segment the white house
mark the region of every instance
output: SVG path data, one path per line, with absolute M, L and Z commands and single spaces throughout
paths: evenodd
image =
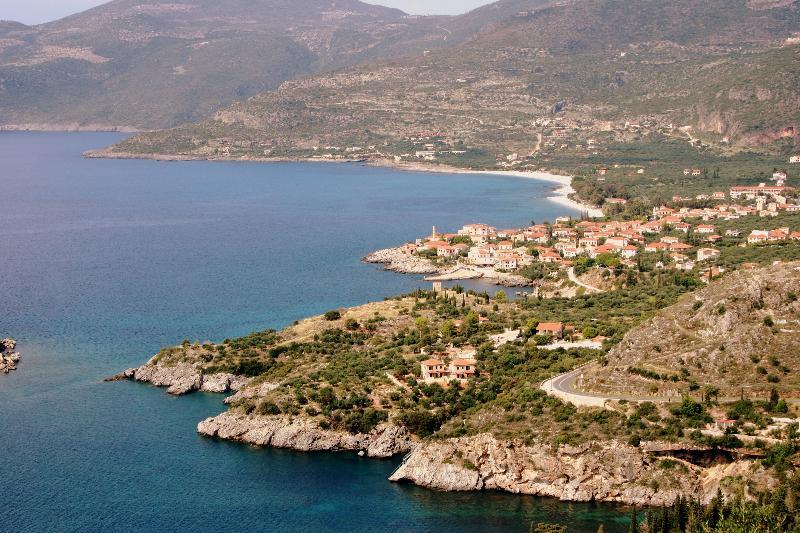
M 697 261 L 704 261 L 717 258 L 720 256 L 720 252 L 718 249 L 710 248 L 700 248 L 697 253 Z

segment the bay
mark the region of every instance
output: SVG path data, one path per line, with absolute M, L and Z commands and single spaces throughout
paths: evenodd
M 0 527 L 1 531 L 378 531 L 481 531 L 491 528 L 526 532 L 533 522 L 560 522 L 575 531 L 624 530 L 625 517 L 614 506 L 566 503 L 504 494 L 445 494 L 385 481 L 398 462 L 362 459 L 350 454 L 310 454 L 258 449 L 200 438 L 195 431 L 197 422 L 224 409 L 220 395 L 200 394 L 175 399 L 152 387 L 130 383 L 103 383 L 103 377 L 143 362 L 161 347 L 186 339 L 216 341 L 270 327 L 279 328 L 305 316 L 408 292 L 425 285 L 419 277 L 390 274 L 358 260 L 368 252 L 429 233 L 431 226 L 453 231 L 466 222 L 482 221 L 499 227 L 520 226 L 568 213 L 545 199 L 554 184 L 517 178 L 404 172 L 353 164 L 165 162 L 83 159 L 80 153 L 118 141 L 122 135 L 103 133 L 4 133 L 0 135 L 0 335 L 17 338 L 23 359 L 18 372 L 0 378 Z

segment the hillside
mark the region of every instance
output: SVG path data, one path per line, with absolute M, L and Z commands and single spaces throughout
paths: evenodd
M 377 147 L 363 153 L 391 157 L 415 152 L 406 139 L 422 133 L 442 141 L 440 148 L 467 150 L 463 156 L 438 158 L 444 162 L 461 166 L 491 167 L 513 154 L 535 157 L 542 147 L 537 138 L 562 128 L 582 143 L 600 135 L 610 142 L 631 139 L 619 130 L 624 123 L 647 124 L 650 130 L 685 138 L 677 126 L 688 125 L 719 140 L 726 136 L 735 149 L 754 147 L 776 149 L 775 143 L 797 140 L 800 100 L 800 47 L 786 41 L 800 29 L 800 8 L 796 2 L 772 2 L 771 7 L 743 0 L 702 2 L 698 0 L 644 1 L 633 4 L 607 0 L 582 0 L 562 3 L 502 1 L 449 21 L 444 26 L 456 36 L 471 32 L 474 36 L 451 46 L 390 61 L 374 62 L 318 77 L 303 78 L 218 112 L 212 119 L 165 133 L 141 136 L 118 147 L 117 152 L 179 154 L 205 158 L 223 154 L 228 157 L 274 157 L 341 156 L 345 147 Z M 334 147 L 321 152 L 313 147 Z
M 275 87 L 287 79 L 432 46 L 443 41 L 442 31 L 436 29 L 436 18 L 412 18 L 397 10 L 362 3 L 356 0 L 223 0 L 184 0 L 180 2 L 127 0 L 118 0 L 51 23 L 31 27 L 11 22 L 0 23 L 0 126 L 22 125 L 95 128 L 99 127 L 164 128 L 206 117 L 213 111 L 232 102 Z
M 776 485 L 767 443 L 752 446 L 733 435 L 722 435 L 709 426 L 725 407 L 702 404 L 688 397 L 673 406 L 620 402 L 606 409 L 575 407 L 538 389 L 542 381 L 602 356 L 603 351 L 583 348 L 549 349 L 538 342 L 537 328 L 541 320 L 568 319 L 579 330 L 589 326 L 608 335 L 609 344 L 687 292 L 686 279 L 652 276 L 635 287 L 572 299 L 560 298 L 514 302 L 506 298 L 454 291 L 440 293 L 424 291 L 302 320 L 279 332 L 269 330 L 215 344 L 189 343 L 163 349 L 146 364 L 109 379 L 131 379 L 167 387 L 169 393 L 232 392 L 227 411 L 198 423 L 199 434 L 248 444 L 311 451 L 353 451 L 369 457 L 386 457 L 413 451 L 390 478 L 442 490 L 499 490 L 579 501 L 613 501 L 639 505 L 667 505 L 681 494 L 692 494 L 708 502 L 720 489 L 726 494 L 742 493 L 745 476 L 749 495 Z M 794 435 L 786 423 L 772 424 L 772 415 L 795 416 L 796 409 L 778 401 L 746 406 L 750 433 L 770 440 Z M 775 446 L 786 464 L 797 449 Z M 781 284 L 796 280 L 799 271 L 786 269 Z M 764 296 L 764 310 L 775 304 L 771 296 Z M 447 369 L 444 376 L 430 374 L 438 366 Z M 715 370 L 722 371 L 725 361 L 714 360 Z M 780 269 L 758 275 L 780 277 Z
M 613 395 L 623 394 L 636 397 L 661 396 L 674 396 L 717 389 L 719 398 L 736 398 L 767 399 L 773 386 L 782 396 L 797 398 L 800 392 L 800 303 L 797 298 L 800 287 L 800 264 L 794 263 L 755 270 L 739 270 L 698 292 L 685 297 L 678 303 L 662 311 L 655 317 L 627 333 L 622 342 L 609 352 L 606 366 L 598 371 L 587 372 L 585 387 L 592 391 Z

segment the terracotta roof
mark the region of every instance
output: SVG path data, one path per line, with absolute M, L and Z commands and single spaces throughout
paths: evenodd
M 537 331 L 560 331 L 564 329 L 564 324 L 559 322 L 555 323 L 551 323 L 546 322 L 540 323 L 537 327 Z

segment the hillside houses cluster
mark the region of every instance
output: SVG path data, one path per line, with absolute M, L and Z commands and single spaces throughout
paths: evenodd
M 440 233 L 434 228 L 430 236 L 405 245 L 403 250 L 411 255 L 424 253 L 478 267 L 490 268 L 500 271 L 514 271 L 538 262 L 568 268 L 576 258 L 585 257 L 595 259 L 605 254 L 619 257 L 621 263 L 634 266 L 636 257 L 640 254 L 662 253 L 676 268 L 690 270 L 698 263 L 717 259 L 721 252 L 713 246 L 726 238 L 740 238 L 741 231 L 728 229 L 722 236 L 713 222 L 735 220 L 744 217 L 777 213 L 779 209 L 789 212 L 800 212 L 800 205 L 772 203 L 768 206 L 755 206 L 735 204 L 722 204 L 711 207 L 697 208 L 660 206 L 653 209 L 652 216 L 646 221 L 587 220 L 574 222 L 566 218 L 558 219 L 555 224 L 539 224 L 517 229 L 500 229 L 484 224 L 467 224 L 455 233 Z M 792 240 L 800 240 L 800 233 L 789 228 L 777 230 L 755 230 L 746 240 L 747 244 Z

